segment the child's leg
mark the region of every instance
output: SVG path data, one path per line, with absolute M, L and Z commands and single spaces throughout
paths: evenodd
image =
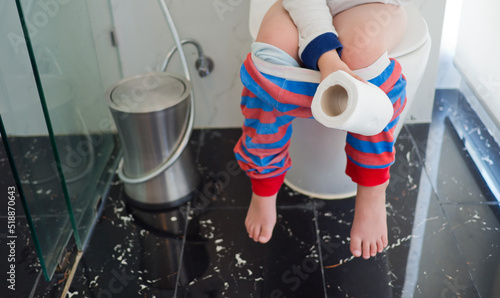
M 282 123 L 277 133 L 265 136 L 266 140 L 257 132 L 252 135 L 246 134 L 244 124 L 244 134 L 236 146 L 235 151 L 240 161 L 244 158 L 248 160 L 257 155 L 261 160 L 270 159 L 277 164 L 283 164 L 281 169 L 275 169 L 279 176 L 269 178 L 257 179 L 255 174 L 251 175 L 253 192 L 245 223 L 249 236 L 255 241 L 265 243 L 270 240 L 276 220 L 276 202 L 277 190 L 283 181 L 284 174 L 279 171 L 286 172 L 289 159 L 287 151 L 288 147 L 289 130 L 291 133 L 291 126 Z M 271 8 L 266 14 L 262 22 L 256 41 L 272 45 L 282 50 L 296 60 L 300 61 L 298 57 L 298 32 L 293 22 L 279 0 Z M 249 114 L 244 117 L 255 119 L 264 125 L 280 122 L 275 119 L 284 113 L 268 107 L 257 114 L 255 107 L 248 105 L 244 108 Z M 253 143 L 265 145 L 271 143 L 282 143 L 283 147 L 270 149 L 250 148 L 244 141 L 248 139 Z M 255 166 L 244 170 L 254 172 L 267 173 L 270 169 Z M 254 101 L 260 100 L 255 97 Z
M 346 171 L 358 185 L 358 190 L 356 198 L 354 222 L 351 231 L 351 252 L 356 256 L 362 256 L 366 259 L 381 251 L 388 245 L 385 202 L 385 191 L 389 182 L 388 173 L 390 165 L 394 160 L 394 138 L 392 133 L 405 104 L 405 88 L 406 84 L 400 70 L 388 68 L 385 74 L 378 78 L 378 82 L 371 81 L 380 86 L 386 92 L 393 103 L 395 110 L 393 120 L 382 133 L 370 137 L 348 134 L 346 149 L 348 164 Z M 367 4 L 354 7 L 341 13 L 334 17 L 333 23 L 339 35 L 339 39 L 344 47 L 341 58 L 355 73 L 357 69 L 369 67 L 376 62 L 380 63 L 379 58 L 399 42 L 405 31 L 406 17 L 404 10 L 392 5 L 376 4 Z M 379 142 L 385 143 L 389 149 L 380 151 Z M 388 161 L 382 165 L 381 160 Z M 362 77 L 367 80 L 372 78 Z

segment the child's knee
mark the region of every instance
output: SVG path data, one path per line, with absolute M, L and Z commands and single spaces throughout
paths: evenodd
M 406 15 L 403 9 L 392 5 L 377 3 L 356 6 L 341 13 L 334 17 L 333 22 L 339 34 L 339 39 L 344 47 L 341 59 L 352 69 L 357 69 L 367 67 L 373 63 L 385 52 L 390 50 L 399 43 L 406 30 Z
M 341 41 L 343 45 L 343 49 L 341 55 L 341 60 L 352 70 L 354 70 L 368 67 L 377 61 L 387 50 L 384 44 L 371 41 L 369 41 L 365 44 L 361 44 L 355 41 L 356 36 L 352 36 L 348 41 Z

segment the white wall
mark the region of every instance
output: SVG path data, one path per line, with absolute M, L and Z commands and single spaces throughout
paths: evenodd
M 496 0 L 464 0 L 463 3 L 462 11 L 454 61 L 469 85 L 490 115 L 500 124 L 500 59 L 498 58 L 500 46 L 500 40 L 498 37 L 498 30 L 500 27 L 500 18 L 497 16 L 500 11 L 500 1 Z
M 214 73 L 204 79 L 193 74 L 193 82 L 196 98 L 196 127 L 241 127 L 243 119 L 240 112 L 239 104 L 242 85 L 239 79 L 240 66 L 250 49 L 251 39 L 248 26 L 249 1 L 239 0 L 212 0 L 208 1 L 190 0 L 167 0 L 167 4 L 173 15 L 181 39 L 192 38 L 197 40 L 201 43 L 206 54 L 212 57 L 215 63 Z M 157 0 L 111 0 L 118 37 L 121 60 L 124 75 L 128 76 L 144 72 L 148 66 L 155 68 L 162 63 L 164 56 L 173 44 L 158 4 Z M 430 121 L 434 95 L 440 43 L 445 4 L 445 0 L 414 0 L 428 23 L 433 44 L 428 66 L 420 89 L 409 113 L 411 119 L 418 121 Z M 185 45 L 185 50 L 193 66 L 196 58 L 195 50 L 189 45 Z M 168 68 L 171 73 L 183 74 L 178 64 Z
M 248 1 L 239 0 L 218 0 L 214 1 L 184 0 L 171 0 L 167 2 L 181 39 L 193 38 L 201 44 L 206 55 L 211 57 L 215 64 L 214 70 L 208 77 L 200 78 L 195 71 L 194 64 L 197 57 L 194 47 L 188 44 L 184 47 L 191 69 L 196 102 L 195 127 L 241 127 L 243 119 L 239 105 L 242 86 L 239 77 L 239 69 L 250 48 L 251 41 L 248 29 Z M 126 77 L 147 71 L 147 67 L 155 68 L 161 64 L 166 54 L 174 44 L 165 21 L 157 0 L 146 0 L 142 1 L 128 0 L 111 0 L 118 40 L 123 72 Z M 167 71 L 178 74 L 182 74 L 182 70 L 179 66 L 177 54 Z

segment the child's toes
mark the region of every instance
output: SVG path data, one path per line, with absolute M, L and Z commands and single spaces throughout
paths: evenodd
M 384 248 L 387 247 L 388 243 L 387 235 L 383 235 L 382 238 L 382 243 Z
M 352 238 L 350 242 L 350 249 L 352 254 L 356 257 L 360 257 L 362 252 L 361 251 L 361 240 L 356 238 Z
M 376 245 L 377 245 L 377 249 L 378 253 L 382 253 L 384 248 L 383 242 L 381 237 L 380 239 L 377 240 Z
M 255 242 L 259 242 L 258 241 L 260 234 L 260 226 L 254 226 L 252 230 L 252 237 L 251 237 Z
M 371 243 L 370 248 L 370 253 L 371 257 L 372 257 L 376 256 L 377 252 L 377 246 L 376 242 L 372 242 L 374 243 Z
M 252 237 L 252 229 L 250 225 L 246 225 L 246 229 L 247 233 L 248 234 L 251 239 Z
M 264 243 L 268 242 L 270 239 L 272 235 L 272 228 L 271 228 L 267 226 L 263 226 L 261 230 L 259 238 L 259 242 Z
M 370 255 L 370 243 L 367 241 L 363 241 L 362 245 L 363 247 L 363 258 L 365 259 L 369 259 Z

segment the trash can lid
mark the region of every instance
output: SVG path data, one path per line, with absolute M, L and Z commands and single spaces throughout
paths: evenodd
M 175 106 L 187 98 L 190 92 L 190 86 L 188 81 L 181 77 L 166 73 L 158 72 L 160 73 L 147 73 L 124 79 L 109 88 L 107 94 L 107 99 L 109 107 L 122 112 L 133 113 L 143 113 L 159 111 Z

